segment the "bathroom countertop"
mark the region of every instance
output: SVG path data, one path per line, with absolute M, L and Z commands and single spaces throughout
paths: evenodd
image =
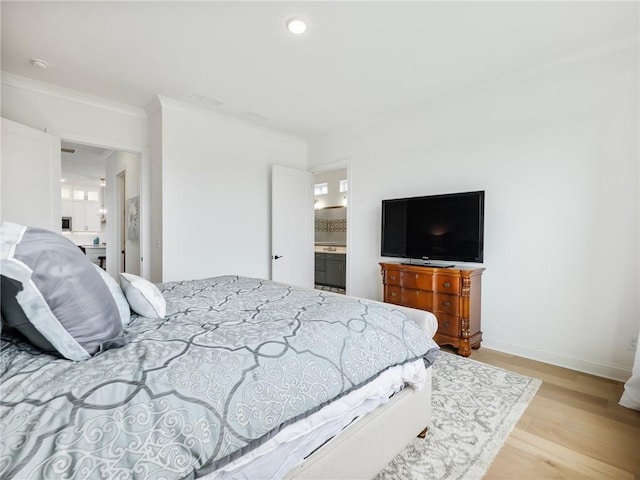
M 315 245 L 314 250 L 317 253 L 323 253 L 342 254 L 346 254 L 347 252 L 346 247 L 344 246 L 333 246 L 319 245 Z

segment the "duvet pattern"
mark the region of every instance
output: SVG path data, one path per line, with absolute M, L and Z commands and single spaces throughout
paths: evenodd
M 393 307 L 318 291 L 295 288 L 264 280 L 225 275 L 211 279 L 160 284 L 160 288 L 167 301 L 167 316 L 160 320 L 134 316 L 127 332 L 130 342 L 122 347 L 107 350 L 84 362 L 74 362 L 39 353 L 34 347 L 14 337 L 2 337 L 0 393 L 0 477 L 27 479 L 177 479 L 190 478 L 213 471 L 267 440 L 283 427 L 371 380 L 386 368 L 427 356 L 438 347 L 410 319 Z

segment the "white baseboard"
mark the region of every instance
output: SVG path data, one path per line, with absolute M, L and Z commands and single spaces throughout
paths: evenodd
M 487 348 L 554 365 L 602 377 L 624 382 L 631 377 L 631 367 L 627 367 L 599 362 L 587 359 L 559 353 L 508 343 L 493 340 L 485 337 L 482 342 L 482 348 Z

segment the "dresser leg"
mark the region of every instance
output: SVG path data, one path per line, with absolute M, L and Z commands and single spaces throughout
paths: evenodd
M 459 346 L 457 351 L 458 355 L 465 357 L 466 357 L 470 356 L 471 352 L 468 342 L 461 342 Z
M 416 436 L 419 438 L 423 439 L 425 438 L 428 431 L 428 427 L 426 427 Z

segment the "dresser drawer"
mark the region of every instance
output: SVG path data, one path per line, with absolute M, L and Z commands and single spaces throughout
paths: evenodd
M 387 285 L 400 285 L 400 272 L 396 270 L 392 270 L 390 269 L 385 272 L 385 276 L 384 280 Z
M 456 316 L 449 315 L 442 313 L 437 313 L 436 317 L 438 321 L 438 333 L 451 336 L 452 337 L 459 337 L 461 332 L 460 329 L 460 318 Z
M 433 311 L 441 312 L 447 314 L 456 316 L 460 314 L 460 297 L 455 295 L 451 295 L 438 293 L 433 293 Z
M 429 273 L 418 273 L 409 271 L 407 272 L 400 272 L 400 285 L 405 288 L 425 290 L 433 290 L 432 286 L 433 282 L 433 276 Z
M 403 305 L 419 309 L 428 310 L 432 310 L 433 300 L 433 293 L 428 291 L 416 290 L 404 288 L 400 288 L 400 298 Z
M 447 293 L 457 295 L 459 295 L 461 290 L 460 281 L 459 277 L 444 275 L 434 275 L 433 286 L 433 290 L 436 292 Z
M 400 287 L 396 286 L 384 285 L 384 301 L 390 303 L 401 304 L 401 291 Z

